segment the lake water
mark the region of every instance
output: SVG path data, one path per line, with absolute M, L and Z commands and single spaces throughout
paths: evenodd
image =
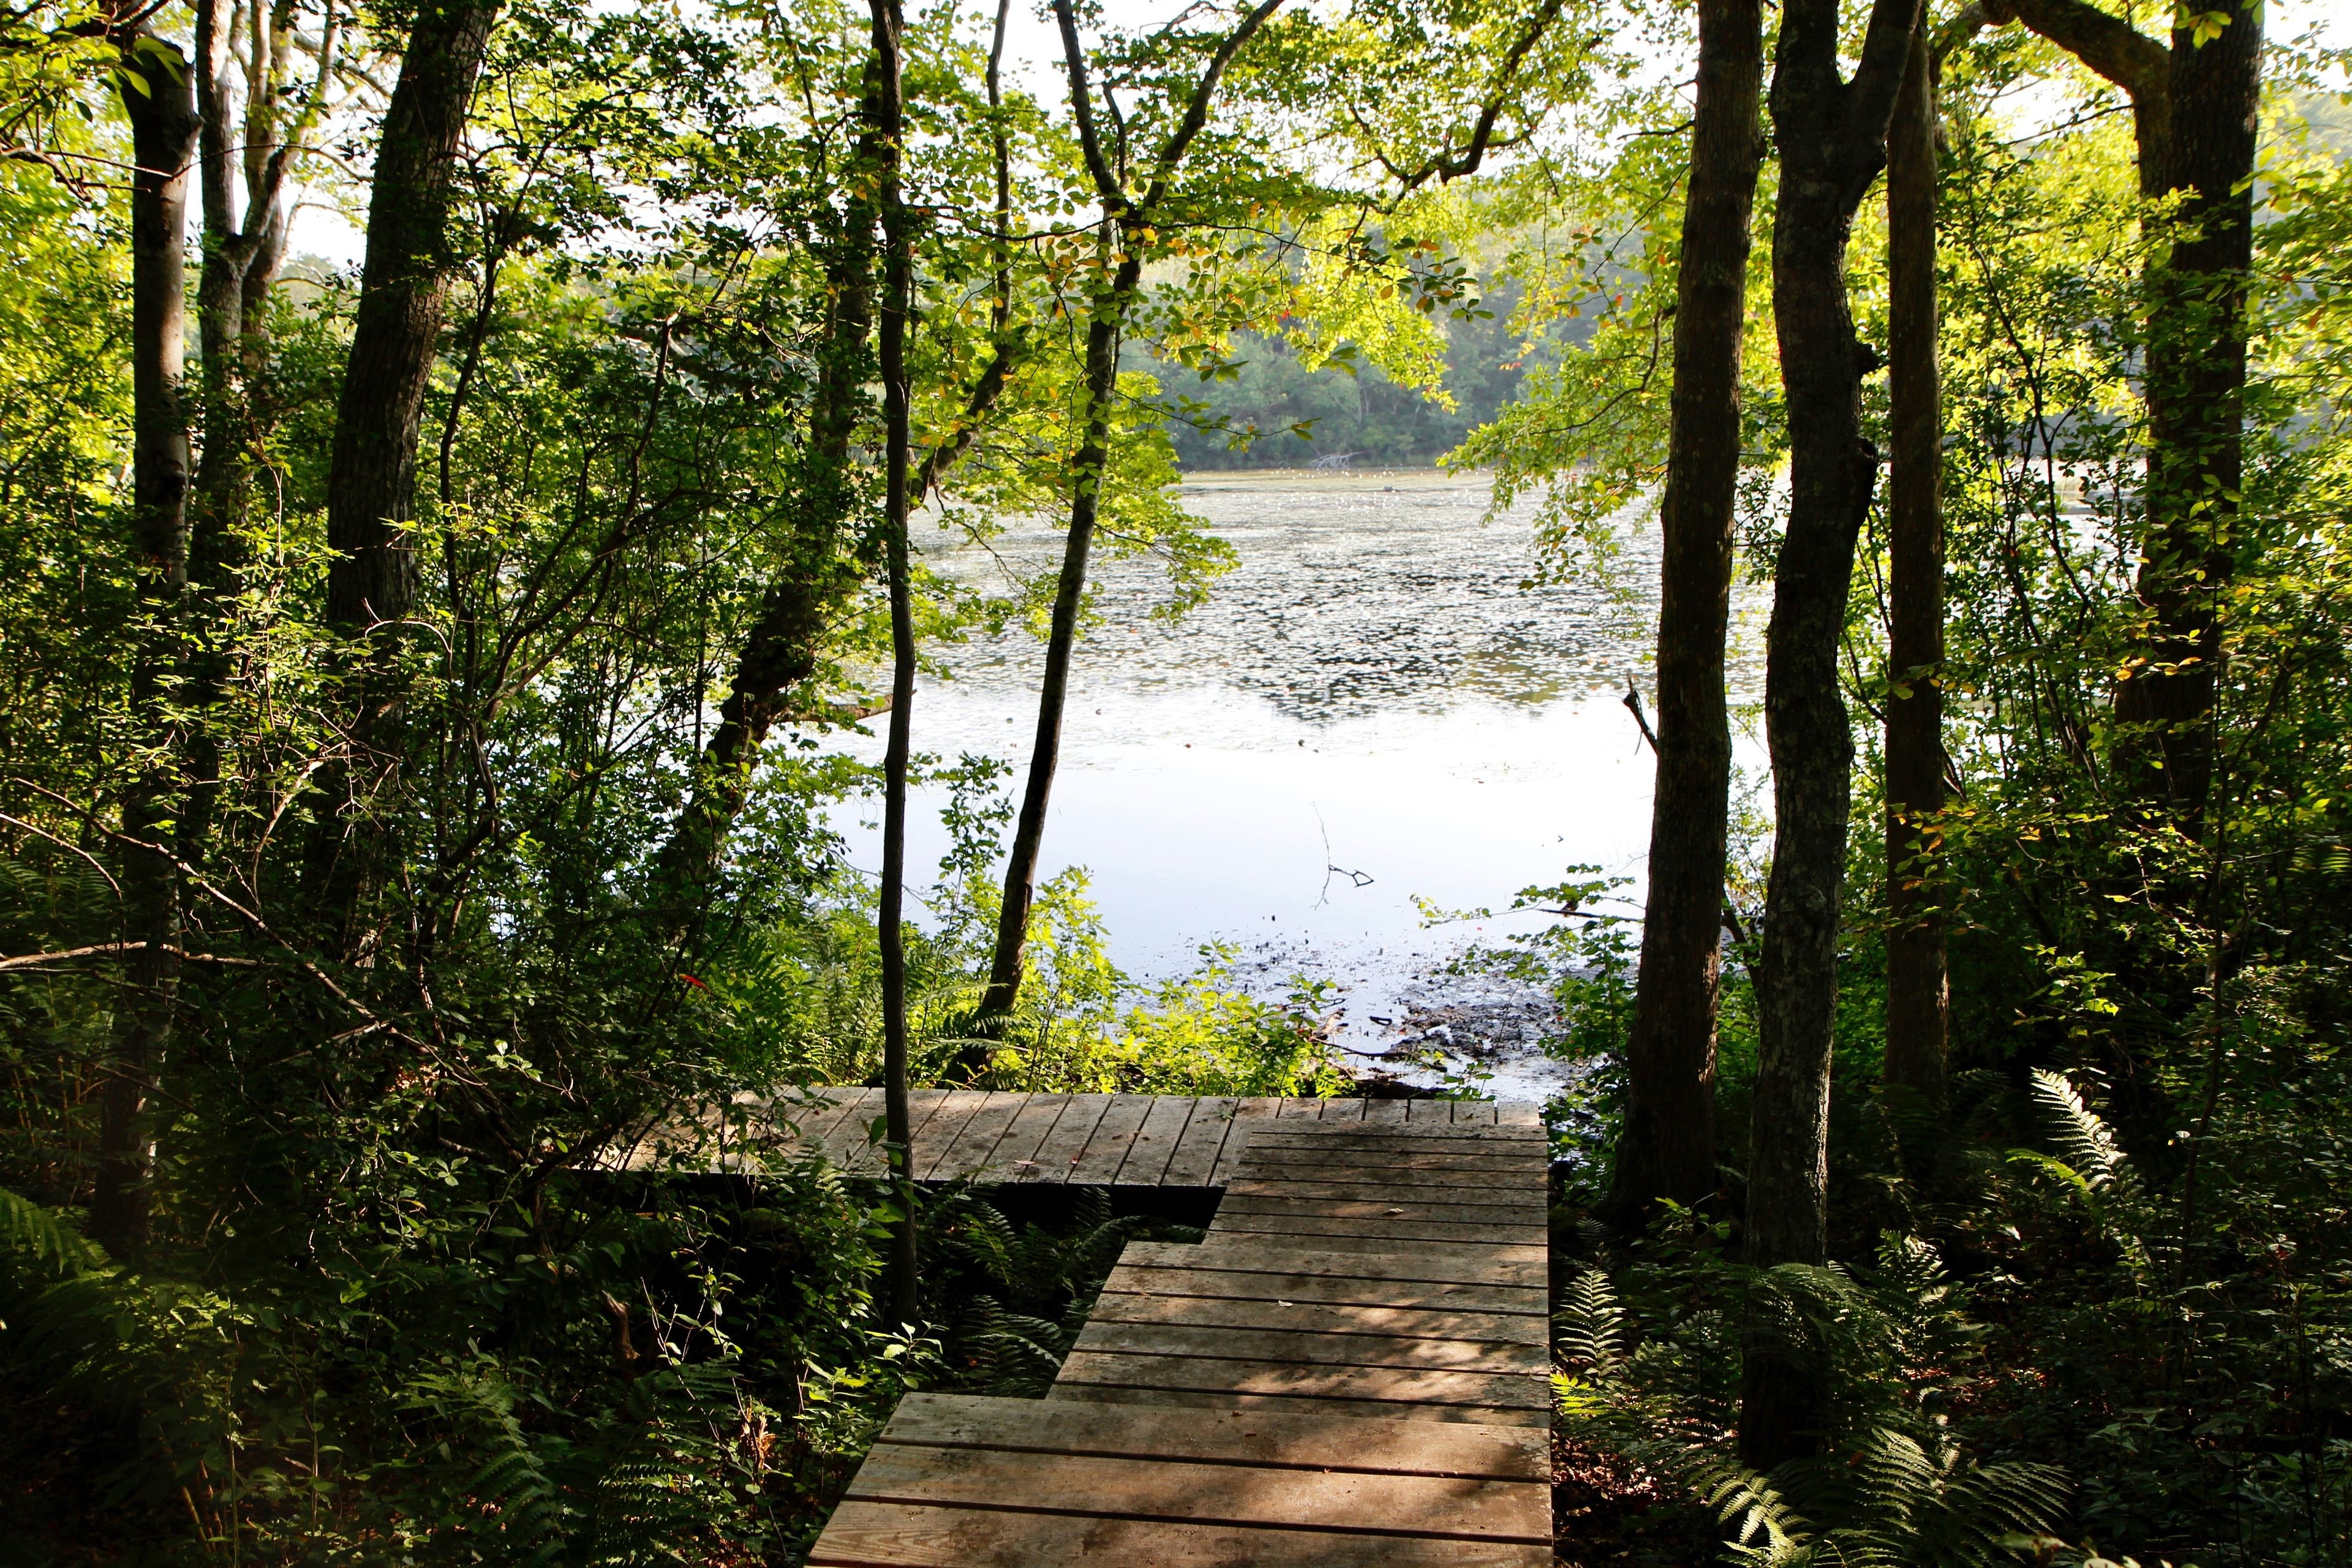
M 1633 879 L 1624 908 L 1638 913 L 1654 765 L 1622 700 L 1629 674 L 1648 696 L 1655 608 L 1655 526 L 1629 529 L 1616 593 L 1588 582 L 1524 586 L 1536 569 L 1532 508 L 1490 518 L 1484 478 L 1423 473 L 1205 475 L 1184 486 L 1183 502 L 1239 555 L 1206 604 L 1172 625 L 1148 613 L 1168 596 L 1155 563 L 1097 557 L 1099 624 L 1078 647 L 1042 869 L 1085 866 L 1120 966 L 1146 980 L 1190 969 L 1202 942 L 1235 943 L 1254 987 L 1277 993 L 1294 972 L 1326 976 L 1346 987 L 1336 1027 L 1349 1049 L 1377 1053 L 1427 1036 L 1433 1023 L 1473 1018 L 1495 1093 L 1539 1096 L 1560 1079 L 1561 1067 L 1512 1047 L 1530 997 L 1438 972 L 1467 942 L 1497 939 L 1507 920 L 1428 923 L 1415 898 L 1448 910 L 1502 909 L 1518 888 L 1559 880 L 1575 865 Z M 914 706 L 916 749 L 951 759 L 963 751 L 1007 758 L 1024 778 L 1044 650 L 1020 628 L 941 650 L 950 679 L 924 680 Z M 1060 531 L 1039 524 L 1009 531 L 983 548 L 938 531 L 918 541 L 933 565 L 976 586 L 998 585 L 1058 560 Z M 912 809 L 910 862 L 928 867 L 946 847 L 935 797 L 923 796 Z M 878 863 L 877 808 L 866 804 L 842 817 L 857 865 Z

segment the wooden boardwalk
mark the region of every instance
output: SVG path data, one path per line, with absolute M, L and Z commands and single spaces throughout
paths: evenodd
M 1200 1246 L 1137 1242 L 1125 1251 L 1045 1401 L 915 1394 L 900 1404 L 808 1560 L 812 1568 L 1045 1568 L 1078 1563 L 1156 1568 L 1543 1568 L 1551 1562 L 1545 1140 L 1530 1109 L 1514 1108 L 1483 1121 L 1367 1116 L 1358 1101 L 1244 1119 L 1205 1168 L 1225 1175 L 1219 1214 Z
M 910 1095 L 914 1173 L 919 1181 L 1202 1188 L 1226 1186 L 1251 1128 L 1267 1121 L 1410 1128 L 1539 1126 L 1534 1106 L 1471 1101 L 1255 1097 L 1034 1094 L 1007 1091 L 919 1090 Z M 726 1126 L 686 1124 L 665 1128 L 612 1163 L 627 1169 L 654 1169 L 681 1156 L 709 1170 L 756 1170 L 762 1162 L 822 1149 L 831 1161 L 854 1174 L 878 1175 L 883 1168 L 868 1131 L 882 1110 L 879 1089 L 809 1089 L 802 1099 L 738 1101 Z

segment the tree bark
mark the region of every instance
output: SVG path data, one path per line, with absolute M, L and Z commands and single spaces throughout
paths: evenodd
M 2231 542 L 2242 469 L 2242 403 L 2246 354 L 2246 275 L 2251 265 L 2252 192 L 2259 102 L 2263 13 L 2256 4 L 2224 5 L 2227 25 L 2201 46 L 2189 28 L 2174 31 L 2168 47 L 2080 0 L 1985 0 L 1993 20 L 2015 19 L 2069 50 L 2093 70 L 2126 89 L 2134 103 L 2142 195 L 2185 194 L 2177 216 L 2185 236 L 2150 277 L 2143 383 L 2150 432 L 2137 594 L 2150 618 L 2140 658 L 2115 688 L 2115 716 L 2126 731 L 2116 757 L 2136 791 L 2194 833 L 2201 820 L 2213 769 L 2213 711 L 2222 653 L 2214 606 L 2234 570 Z
M 789 557 L 772 579 L 739 656 L 729 692 L 697 765 L 686 806 L 656 859 L 656 897 L 676 933 L 690 931 L 714 883 L 724 843 L 746 800 L 751 771 L 772 726 L 789 714 L 791 694 L 817 673 L 827 637 L 864 576 L 845 546 L 845 530 L 860 505 L 851 446 L 865 404 L 874 325 L 873 286 L 876 200 L 865 179 L 882 159 L 878 80 L 870 67 L 859 109 L 862 128 L 853 152 L 840 231 L 827 262 L 828 308 L 803 458 L 796 469 Z
M 1888 925 L 1884 1080 L 1931 1108 L 1943 1100 L 1947 1069 L 1948 995 L 1936 818 L 1948 804 L 1943 742 L 1944 531 L 1940 503 L 1942 426 L 1937 337 L 1936 110 L 1929 47 L 1923 29 L 1913 39 L 1890 131 L 1886 187 L 1888 212 L 1890 440 L 1888 486 L 1890 690 L 1885 718 Z
M 1017 1000 L 1044 827 L 1057 760 L 1069 669 L 1108 453 L 1110 405 L 1116 387 L 1119 342 L 1141 274 L 1144 245 L 1190 147 L 1204 127 L 1221 77 L 1234 57 L 1286 0 L 1261 0 L 1223 38 L 1194 86 L 1183 116 L 1157 154 L 1142 195 L 1130 198 L 1097 132 L 1085 59 L 1071 0 L 1055 0 L 1081 149 L 1104 208 L 1103 245 L 1116 264 L 1107 287 L 1096 296 L 1088 328 L 1081 437 L 1072 462 L 1073 494 L 1070 526 L 1051 620 L 1032 757 L 1005 875 L 991 976 L 976 1016 L 983 1027 L 1009 1014 Z
M 131 187 L 133 446 L 130 540 L 136 592 L 129 705 L 137 759 L 121 806 L 125 848 L 121 880 L 128 940 L 144 944 L 128 960 L 116 1018 L 114 1066 L 101 1095 L 99 1157 L 91 1214 L 92 1235 L 119 1256 L 137 1247 L 150 1233 L 152 1133 L 149 1108 L 159 1066 L 171 1040 L 179 970 L 176 954 L 182 913 L 178 869 L 160 847 L 171 837 L 181 788 L 170 700 L 183 664 L 182 616 L 187 571 L 186 507 L 191 452 L 184 395 L 187 174 L 198 128 L 188 67 L 178 48 L 142 30 L 122 45 L 124 77 L 120 95 L 132 129 L 134 172 Z
M 1826 1141 L 1843 874 L 1850 813 L 1851 728 L 1839 685 L 1838 654 L 1845 625 L 1855 541 L 1871 497 L 1878 456 L 1860 434 L 1859 386 L 1868 363 L 1854 332 L 1843 268 L 1853 213 L 1885 162 L 1887 127 L 1918 12 L 1918 0 L 1876 0 L 1853 81 L 1841 79 L 1837 0 L 1790 0 L 1784 7 L 1770 100 L 1780 168 L 1773 252 L 1774 298 L 1790 444 L 1790 508 L 1768 637 L 1766 721 L 1775 785 L 1776 832 L 1760 953 L 1759 1060 L 1750 1138 L 1746 1247 L 1756 1265 L 1824 1262 L 1827 1244 Z M 1812 1450 L 1821 1439 L 1815 1392 L 1783 1352 L 1754 1339 L 1744 1360 L 1740 1445 L 1748 1462 L 1765 1468 Z
M 885 823 L 878 918 L 885 1031 L 884 1088 L 887 1144 L 900 1215 L 892 1230 L 888 1289 L 894 1321 L 910 1326 L 919 1319 L 917 1238 L 908 1091 L 908 1038 L 903 910 L 911 719 L 917 665 L 912 612 L 908 530 L 909 393 L 905 348 L 912 296 L 912 229 L 901 186 L 903 118 L 900 43 L 902 25 L 897 0 L 870 0 L 877 89 L 878 195 L 884 249 L 884 274 L 877 347 L 886 419 L 886 543 L 893 656 L 893 697 L 885 761 Z
M 195 87 L 202 223 L 202 259 L 196 295 L 204 415 L 201 446 L 190 503 L 189 574 L 193 590 L 189 687 L 188 789 L 177 838 L 182 859 L 201 864 L 217 816 L 223 750 L 214 717 L 230 674 L 221 610 L 235 591 L 259 433 L 250 389 L 266 351 L 266 313 L 286 237 L 283 190 L 301 134 L 313 121 L 331 79 L 340 25 L 331 8 L 323 22 L 318 81 L 310 104 L 292 125 L 283 121 L 280 101 L 290 30 L 263 0 L 251 0 L 253 77 L 240 118 L 230 88 L 238 0 L 201 0 L 195 13 Z M 247 201 L 241 223 L 235 210 L 240 149 Z
M 1661 510 L 1663 560 L 1657 654 L 1656 782 L 1635 1015 L 1626 1047 L 1628 1094 L 1614 1162 L 1609 1206 L 1622 1224 L 1636 1222 L 1655 1198 L 1692 1205 L 1715 1191 L 1715 1054 L 1731 752 L 1725 669 L 1738 478 L 1741 458 L 1741 362 L 1753 200 L 1764 145 L 1759 120 L 1762 54 L 1759 0 L 1702 0 L 1694 136 L 1678 275 L 1667 473 Z
M 345 691 L 351 712 L 347 761 L 320 772 L 321 819 L 312 842 L 309 894 L 315 920 L 346 954 L 362 951 L 369 905 L 389 877 L 394 855 L 390 805 L 399 770 L 406 696 L 399 661 L 400 627 L 413 609 L 417 576 L 411 531 L 420 421 L 444 313 L 451 257 L 447 230 L 458 149 L 497 7 L 496 0 L 421 0 L 383 127 L 373 180 L 362 283 L 337 417 L 327 489 L 330 562 L 325 622 L 344 637 L 367 643 Z
M 2126 748 L 2144 773 L 2143 789 L 2193 835 L 2201 824 L 2214 767 L 2214 710 L 2222 656 L 2217 604 L 2233 574 L 2233 540 L 2242 474 L 2242 420 L 2247 357 L 2246 304 L 2252 247 L 2252 177 L 2257 145 L 2263 13 L 2258 4 L 2225 8 L 2229 24 L 2201 46 L 2187 29 L 2174 32 L 2170 55 L 2171 132 L 2167 185 L 2182 193 L 2170 262 L 2152 280 L 2146 362 L 2149 429 L 2146 521 L 2136 591 L 2153 620 L 2142 663 L 2116 686 L 2116 715 L 2120 724 L 2147 727 Z
M 1122 247 L 1121 225 L 1108 217 L 1111 247 L 1121 254 L 1108 287 L 1097 300 L 1087 339 L 1084 426 L 1073 463 L 1074 491 L 1066 548 L 1051 615 L 1037 720 L 1027 776 L 1004 878 L 998 930 L 988 985 L 978 1011 L 982 1019 L 999 1018 L 1013 1011 L 1024 976 L 1026 931 L 1033 905 L 1044 828 L 1057 763 L 1069 675 L 1108 450 L 1110 405 L 1115 390 L 1121 331 L 1141 272 L 1140 247 Z

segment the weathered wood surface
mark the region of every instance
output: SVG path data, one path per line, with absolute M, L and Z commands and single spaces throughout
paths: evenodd
M 1321 1172 L 1337 1163 L 1336 1178 L 1363 1174 L 1381 1132 L 1470 1136 L 1472 1143 L 1445 1145 L 1411 1162 L 1412 1174 L 1447 1171 L 1475 1185 L 1494 1166 L 1474 1150 L 1476 1133 L 1504 1128 L 1541 1136 L 1535 1106 L 1475 1101 L 1328 1100 L 1270 1097 L 1028 1094 L 1015 1091 L 918 1090 L 910 1097 L 914 1170 L 919 1181 L 1127 1186 L 1222 1187 L 1228 1184 L 1252 1131 L 1269 1132 L 1266 1179 L 1277 1181 L 1303 1173 L 1297 1154 L 1310 1155 L 1305 1169 Z M 878 1089 L 818 1089 L 772 1100 L 742 1097 L 725 1112 L 664 1125 L 608 1162 L 622 1169 L 694 1168 L 749 1172 L 818 1152 L 853 1174 L 876 1175 L 883 1170 L 873 1135 L 883 1107 Z M 1302 1147 L 1297 1141 L 1341 1125 L 1360 1134 L 1345 1145 Z
M 1550 1562 L 1545 1138 L 1530 1113 L 1415 1123 L 1409 1110 L 1367 1121 L 1364 1102 L 1236 1101 L 1216 1150 L 1187 1143 L 1198 1110 L 1121 1111 L 1124 1156 L 1161 1183 L 1221 1175 L 1227 1193 L 1203 1243 L 1129 1245 L 1045 1402 L 917 1394 L 901 1404 L 809 1558 L 812 1568 L 1035 1568 L 1083 1563 L 1154 1568 L 1542 1568 Z M 1065 1179 L 1089 1168 L 1091 1132 Z

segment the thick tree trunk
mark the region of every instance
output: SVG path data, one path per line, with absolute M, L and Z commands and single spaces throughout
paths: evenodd
M 1887 890 L 1889 915 L 1884 1080 L 1932 1107 L 1942 1100 L 1946 1078 L 1948 1016 L 1946 947 L 1936 829 L 1929 825 L 1947 804 L 1942 725 L 1944 533 L 1940 503 L 1942 426 L 1937 340 L 1936 113 L 1929 48 L 1924 32 L 1915 37 L 1890 131 L 1886 188 L 1888 206 L 1890 446 L 1888 484 L 1890 693 L 1885 716 Z
M 911 1326 L 919 1317 L 915 1193 L 911 1172 L 911 1122 L 908 1096 L 908 1038 L 903 910 L 911 719 L 917 665 L 912 612 L 908 530 L 910 446 L 909 392 L 905 349 L 912 296 L 912 233 L 900 183 L 903 130 L 899 10 L 896 0 L 870 0 L 877 92 L 878 194 L 884 248 L 884 278 L 877 346 L 886 417 L 886 542 L 893 655 L 893 698 L 885 762 L 885 824 L 878 920 L 885 1030 L 884 1090 L 887 1144 L 900 1215 L 893 1227 L 887 1286 L 893 1322 Z
M 394 857 L 391 815 L 403 743 L 405 695 L 398 648 L 415 595 L 416 571 L 411 531 L 420 421 L 444 313 L 450 258 L 447 228 L 458 149 L 497 7 L 496 0 L 422 0 L 383 127 L 372 187 L 365 257 L 327 486 L 330 563 L 326 599 L 326 624 L 346 638 L 366 641 L 346 693 L 351 713 L 346 762 L 320 774 L 321 820 L 313 839 L 308 897 L 320 929 L 348 954 L 362 951 L 370 904 L 390 877 Z
M 2172 247 L 2168 265 L 2153 279 L 2146 363 L 2150 437 L 2145 528 L 2137 589 L 2153 621 L 2142 664 L 2116 686 L 2118 721 L 2147 728 L 2126 752 L 2153 776 L 2141 786 L 2193 832 L 2202 818 L 2214 767 L 2214 707 L 2222 653 L 2216 605 L 2231 579 L 2242 468 L 2242 421 L 2247 349 L 2246 299 L 2252 234 L 2252 176 L 2257 144 L 2263 10 L 2258 5 L 2227 7 L 2228 25 L 2200 47 L 2187 29 L 2174 33 L 2170 56 L 2171 141 L 2166 184 L 2185 194 L 2178 217 L 2187 233 Z
M 1656 1198 L 1693 1204 L 1716 1190 L 1713 1085 L 1731 751 L 1724 669 L 1742 427 L 1740 374 L 1753 199 L 1763 147 L 1759 114 L 1762 55 L 1759 0 L 1702 0 L 1693 148 L 1678 277 L 1667 475 L 1662 501 L 1663 563 L 1657 654 L 1656 782 L 1635 1016 L 1627 1046 L 1628 1097 L 1613 1168 L 1610 1206 L 1622 1223 L 1634 1223 Z
M 2213 769 L 2213 710 L 2221 656 L 2215 605 L 2232 574 L 2231 542 L 2242 463 L 2246 274 L 2251 263 L 2251 176 L 2256 153 L 2263 11 L 2254 4 L 2223 5 L 2228 25 L 2200 46 L 2190 29 L 2175 30 L 2168 47 L 2080 0 L 1985 0 L 1992 20 L 2021 20 L 2128 92 L 2134 104 L 2142 195 L 2186 194 L 2178 219 L 2189 233 L 2151 275 L 2143 377 L 2150 438 L 2137 593 L 2151 622 L 2139 661 L 2116 687 L 2115 717 L 2128 730 L 2116 755 L 2136 793 L 2194 831 L 2202 816 Z
M 1119 339 L 1141 272 L 1139 246 L 1127 247 L 1122 226 L 1108 219 L 1112 247 L 1122 253 L 1109 286 L 1098 299 L 1088 326 L 1083 432 L 1073 462 L 1074 488 L 1068 533 L 1050 621 L 1037 722 L 1029 768 L 1003 882 L 999 925 L 989 982 L 978 1012 L 982 1020 L 999 1018 L 1013 1011 L 1024 976 L 1026 932 L 1034 900 L 1043 834 L 1057 763 L 1068 680 L 1108 452 L 1110 408 L 1116 387 Z
M 1748 1173 L 1747 1257 L 1758 1266 L 1824 1262 L 1827 1244 L 1826 1141 L 1843 876 L 1850 812 L 1851 730 L 1839 683 L 1838 654 L 1845 625 L 1854 546 L 1874 483 L 1876 454 L 1860 434 L 1859 386 L 1867 362 L 1854 333 L 1843 268 L 1853 216 L 1885 160 L 1886 130 L 1917 15 L 1918 0 L 1877 0 L 1853 83 L 1840 79 L 1836 0 L 1790 0 L 1784 8 L 1771 98 L 1780 174 L 1774 237 L 1774 299 L 1790 442 L 1790 495 L 1768 639 L 1767 722 L 1775 787 L 1776 834 L 1760 955 L 1759 1058 Z M 1815 1393 L 1786 1355 L 1762 1338 L 1751 1340 L 1744 1361 L 1741 1449 L 1748 1463 L 1766 1468 L 1811 1451 L 1821 1438 Z
M 123 798 L 121 877 L 127 939 L 147 944 L 127 961 L 116 1020 L 115 1065 L 101 1094 L 99 1158 L 91 1212 L 92 1235 L 119 1255 L 138 1246 L 149 1233 L 152 1135 L 148 1105 L 173 1027 L 181 910 L 178 870 L 164 852 L 139 847 L 169 842 L 181 787 L 169 700 L 183 659 L 181 620 L 187 570 L 186 504 L 191 447 L 184 397 L 185 228 L 188 166 L 198 130 L 187 64 L 175 47 L 143 33 L 125 47 L 122 101 L 132 128 L 134 172 L 131 189 L 133 430 L 131 543 L 137 622 L 128 695 L 135 743 L 143 754 Z

